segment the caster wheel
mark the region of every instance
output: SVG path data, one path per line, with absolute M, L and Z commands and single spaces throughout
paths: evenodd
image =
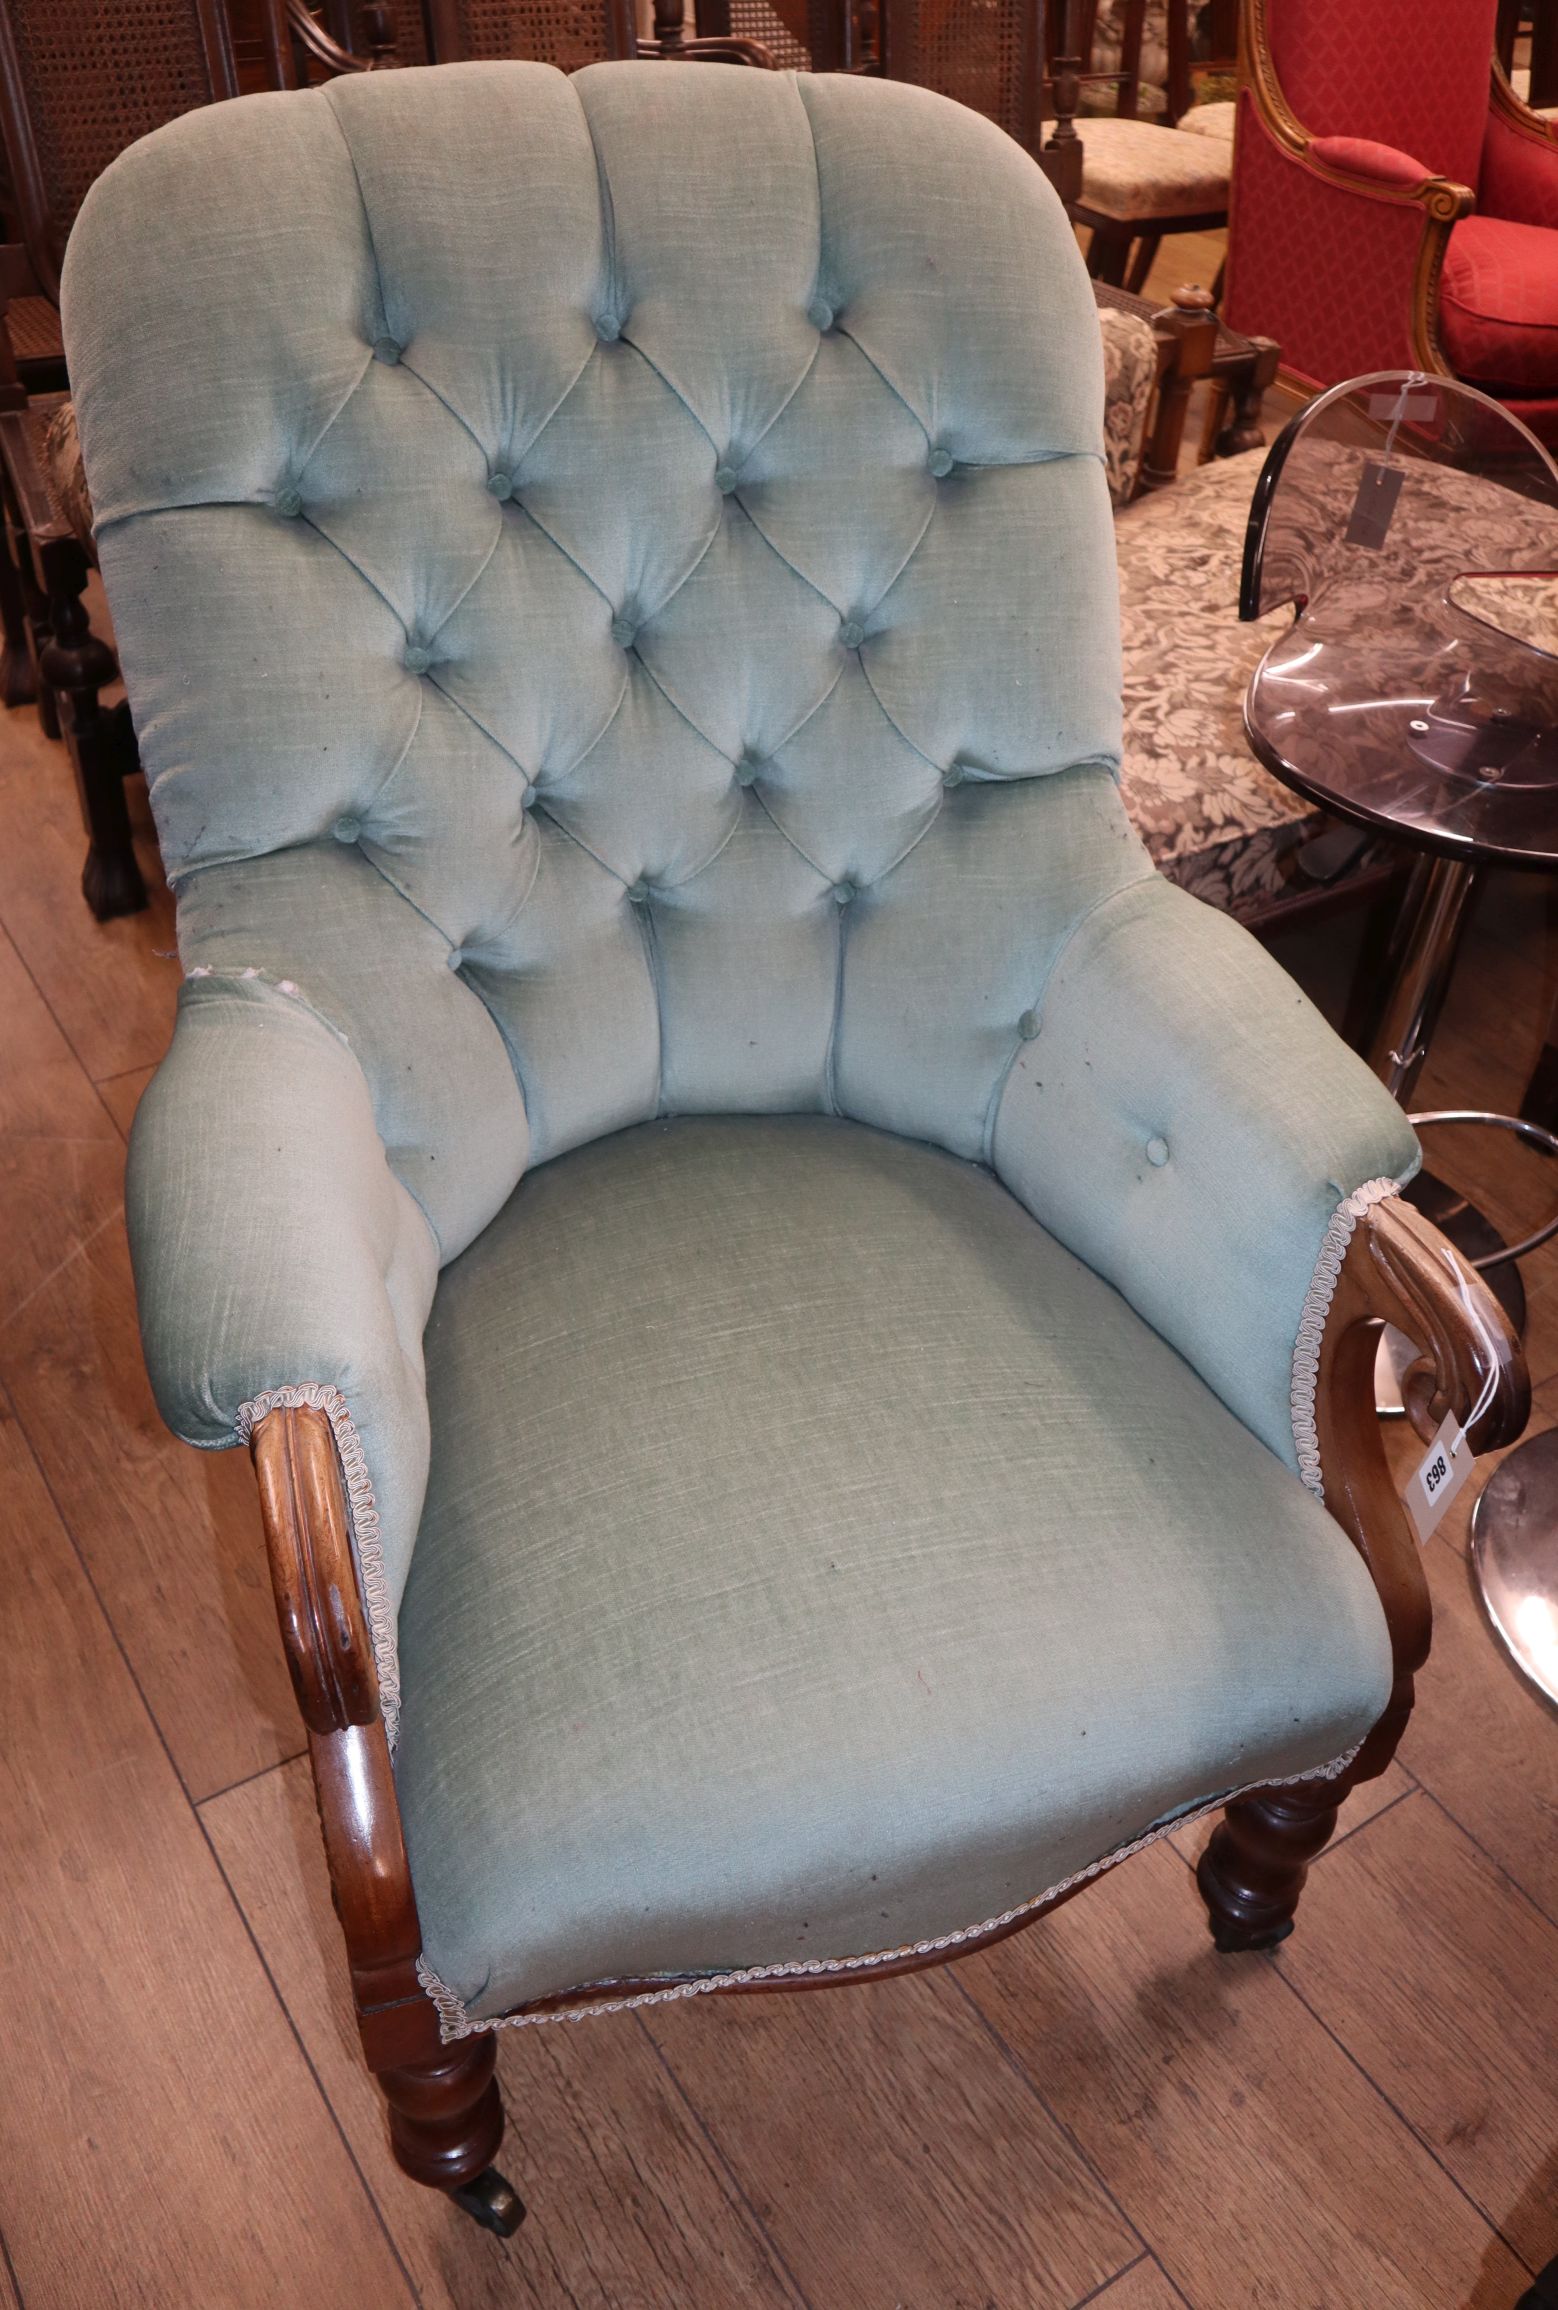
M 494 2168 L 489 2167 L 472 2182 L 451 2192 L 453 2202 L 484 2228 L 501 2237 L 513 2236 L 525 2217 L 526 2208 L 508 2181 Z
M 1294 1920 L 1288 1920 L 1276 1927 L 1260 1932 L 1235 1926 L 1212 1924 L 1212 1937 L 1217 1954 L 1265 1953 L 1273 1950 L 1293 1932 Z

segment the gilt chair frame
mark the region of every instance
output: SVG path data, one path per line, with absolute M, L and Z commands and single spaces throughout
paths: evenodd
M 335 1439 L 323 1410 L 281 1407 L 255 1424 L 251 1446 L 284 1651 L 307 1735 L 325 1847 L 365 2058 L 387 2100 L 394 2156 L 409 2177 L 455 2195 L 491 2227 L 510 2230 L 523 2210 L 493 2218 L 507 2188 L 491 2169 L 504 2128 L 491 2027 L 444 2041 L 438 2011 L 419 1978 L 420 1930 Z M 1388 1197 L 1358 1218 L 1342 1261 L 1319 1349 L 1315 1413 L 1325 1504 L 1365 1559 L 1385 1613 L 1393 1655 L 1394 1684 L 1385 1710 L 1341 1775 L 1246 1793 L 1228 1805 L 1197 1872 L 1218 1950 L 1268 1949 L 1289 1933 L 1309 1862 L 1329 1838 L 1347 1792 L 1386 1770 L 1411 1712 L 1415 1676 L 1430 1649 L 1431 1611 L 1419 1550 L 1391 1475 L 1374 1406 L 1372 1374 L 1380 1322 L 1392 1323 L 1420 1348 L 1412 1409 L 1425 1433 L 1452 1410 L 1478 1453 L 1514 1442 L 1528 1418 L 1530 1391 L 1522 1351 L 1497 1300 L 1445 1239 L 1406 1202 Z M 961 1939 L 954 1952 L 900 1952 L 842 1973 L 731 1983 L 720 1994 L 815 1988 L 918 1969 L 984 1947 L 1042 1916 L 1083 1888 L 1077 1883 L 1015 1919 Z M 620 1982 L 521 2008 L 535 2016 L 619 1999 L 649 1985 Z
M 1476 208 L 1475 190 L 1443 176 L 1430 176 L 1418 185 L 1391 185 L 1322 163 L 1312 153 L 1313 138 L 1287 101 L 1276 70 L 1269 33 L 1269 0 L 1241 0 L 1241 87 L 1247 87 L 1257 116 L 1273 141 L 1317 178 L 1360 199 L 1421 210 L 1422 226 L 1411 291 L 1409 334 L 1413 364 L 1427 374 L 1455 376 L 1437 333 L 1440 281 L 1451 232 L 1456 223 Z M 1558 125 L 1533 112 L 1514 91 L 1496 54 L 1490 54 L 1490 109 L 1525 136 L 1558 151 Z

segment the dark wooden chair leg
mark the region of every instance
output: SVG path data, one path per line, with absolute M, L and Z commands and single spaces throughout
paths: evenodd
M 1338 1810 L 1335 1783 L 1313 1783 L 1253 1796 L 1230 1804 L 1198 1864 L 1197 1880 L 1207 1907 L 1215 1946 L 1220 1953 L 1272 1949 L 1291 1933 L 1309 1862 L 1321 1851 L 1336 1826 Z
M 7 524 L 6 534 L 0 536 L 0 634 L 4 635 L 0 653 L 0 701 L 7 709 L 30 703 L 38 696 L 38 675 L 28 643 L 25 599 L 21 574 L 13 555 Z
M 524 2208 L 515 2191 L 492 2166 L 504 2133 L 504 2112 L 495 2074 L 495 2039 L 490 2032 L 460 2040 L 411 2065 L 378 2072 L 379 2083 L 389 2105 L 391 2141 L 398 2165 L 412 2180 L 446 2191 L 466 2213 L 500 2236 L 511 2236 L 524 2218 Z
M 1222 1954 L 1273 1949 L 1291 1933 L 1310 1862 L 1321 1852 L 1334 1831 L 1341 1804 L 1358 1784 L 1381 1775 L 1392 1759 L 1410 1716 L 1414 1694 L 1413 1672 L 1428 1652 L 1426 1630 L 1419 1649 L 1408 1633 L 1398 1644 L 1397 1677 L 1386 1710 L 1367 1736 L 1351 1765 L 1337 1777 L 1259 1791 L 1228 1805 L 1197 1866 L 1197 1882 L 1205 1902 L 1215 1947 Z
M 99 692 L 118 673 L 112 651 L 92 630 L 83 597 L 87 573 L 84 558 L 57 573 L 49 601 L 50 633 L 39 658 L 42 678 L 60 701 L 62 727 L 77 781 L 89 838 L 81 889 L 99 922 L 144 908 L 148 898 L 135 854 L 124 781 L 137 762 L 127 708 L 104 712 Z
M 1092 229 L 1087 258 L 1088 269 L 1091 275 L 1109 286 L 1122 287 L 1131 245 L 1131 235 L 1128 229 L 1105 228 L 1095 225 Z
M 38 578 L 27 531 L 18 519 L 7 492 L 6 512 L 6 544 L 8 557 L 16 571 L 22 606 L 23 634 L 43 735 L 57 741 L 62 735 L 57 698 L 42 670 L 42 661 L 51 633 L 48 599 Z
M 1159 232 L 1147 231 L 1140 236 L 1125 284 L 1129 294 L 1142 294 L 1160 248 L 1163 236 Z

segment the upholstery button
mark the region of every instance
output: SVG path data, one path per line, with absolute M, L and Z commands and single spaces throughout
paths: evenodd
M 846 878 L 833 885 L 832 893 L 833 900 L 840 908 L 848 905 L 857 897 L 857 886 Z
M 334 839 L 343 844 L 355 844 L 361 835 L 361 821 L 354 815 L 344 815 L 336 821 L 332 830 Z
M 1017 1023 L 1019 1035 L 1023 1041 L 1031 1041 L 1038 1036 L 1040 1029 L 1040 1021 L 1038 1013 L 1031 1008 L 1022 1013 Z
M 945 478 L 952 472 L 955 461 L 949 451 L 941 447 L 936 447 L 931 450 L 928 461 L 929 472 L 937 479 Z
M 611 628 L 612 639 L 625 650 L 632 648 L 636 638 L 637 628 L 635 621 L 626 614 L 619 614 L 613 620 Z
M 961 785 L 965 778 L 965 772 L 961 764 L 954 762 L 943 772 L 941 782 L 944 788 L 953 789 Z
M 825 333 L 833 328 L 835 320 L 834 308 L 824 299 L 818 296 L 808 305 L 806 317 L 819 332 Z
M 749 788 L 756 783 L 760 770 L 759 762 L 751 756 L 744 756 L 735 764 L 735 776 L 738 784 L 744 788 Z
M 839 630 L 839 642 L 847 650 L 857 650 L 864 640 L 864 626 L 856 620 L 850 619 L 842 623 Z
M 1165 1140 L 1159 1136 L 1154 1136 L 1147 1143 L 1146 1152 L 1149 1163 L 1156 1167 L 1161 1167 L 1167 1164 L 1169 1157 L 1169 1149 Z
M 402 358 L 402 347 L 388 335 L 376 340 L 372 348 L 373 358 L 384 365 L 397 365 Z
M 489 474 L 486 484 L 487 492 L 501 503 L 513 497 L 514 485 L 512 476 L 507 471 L 497 470 Z
M 430 648 L 419 644 L 408 644 L 403 654 L 403 663 L 406 669 L 418 675 L 424 672 L 433 664 L 433 653 Z
M 463 966 L 466 960 L 463 950 L 456 946 L 450 952 L 447 958 L 448 968 L 453 972 L 458 972 Z
M 628 886 L 626 894 L 629 901 L 636 906 L 646 904 L 650 896 L 649 884 L 641 878 Z
M 522 808 L 526 811 L 531 811 L 536 807 L 538 800 L 538 791 L 536 783 L 532 782 L 526 786 L 522 801 Z
M 300 515 L 302 508 L 302 499 L 300 491 L 295 487 L 289 486 L 281 489 L 276 493 L 273 503 L 277 514 L 287 518 L 292 518 Z
M 595 327 L 597 336 L 601 341 L 609 343 L 617 341 L 621 335 L 622 324 L 619 319 L 613 316 L 602 316 L 596 320 Z
M 738 483 L 738 474 L 732 466 L 722 465 L 717 469 L 714 477 L 716 488 L 723 494 L 731 494 L 736 490 Z

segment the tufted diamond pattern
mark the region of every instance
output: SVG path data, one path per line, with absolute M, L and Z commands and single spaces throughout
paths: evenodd
M 189 121 L 130 156 L 83 225 L 85 252 L 163 177 L 206 183 L 188 263 L 219 358 L 174 411 L 158 397 L 93 432 L 94 312 L 71 313 L 103 555 L 190 964 L 288 974 L 356 1048 L 373 1040 L 319 928 L 348 908 L 395 942 L 486 1084 L 453 1107 L 368 1069 L 385 1135 L 447 1254 L 475 1233 L 530 1160 L 667 1109 L 812 1106 L 889 1104 L 876 980 L 922 954 L 916 997 L 930 1031 L 969 1012 L 970 971 L 924 968 L 935 857 L 997 887 L 1013 845 L 1045 842 L 1024 780 L 1118 757 L 1117 654 L 1095 371 L 1085 285 L 1056 259 L 1066 225 L 1030 164 L 983 123 L 910 89 L 604 66 L 574 79 L 519 64 L 370 77 Z M 989 172 L 983 213 L 955 212 L 932 159 L 914 190 L 847 131 L 863 109 L 893 131 L 932 123 L 938 152 Z M 977 1157 L 1002 1058 L 997 1037 L 952 1102 L 928 1093 L 912 1127 Z M 471 1167 L 463 1115 L 503 1065 L 521 1090 L 507 1165 Z M 288 294 L 268 301 L 236 239 L 258 207 Z M 175 623 L 209 683 L 175 677 L 153 643 Z M 1012 886 L 1008 933 L 1047 934 Z M 1057 275 L 1043 306 L 1021 292 L 1036 270 Z M 1146 871 L 1121 837 L 1117 876 Z M 215 195 L 242 179 L 241 216 Z M 526 225 L 515 232 L 516 150 Z
M 384 1663 L 425 1500 L 430 1435 L 422 1341 L 440 1270 L 487 1229 L 527 1168 L 661 1114 L 823 1112 L 930 1142 L 995 1169 L 1036 1219 L 1122 1291 L 1269 1446 L 1292 1461 L 1288 1367 L 1317 1248 L 1338 1198 L 1411 1154 L 1397 1111 L 1243 936 L 1157 880 L 1121 809 L 1118 620 L 1094 306 L 1066 216 L 1033 163 L 989 122 L 920 88 L 845 77 L 510 63 L 376 75 L 190 114 L 121 157 L 85 203 L 65 267 L 64 318 L 99 547 L 188 965 L 177 1035 L 137 1115 L 127 1197 L 148 1366 L 170 1424 L 198 1444 L 229 1444 L 270 1390 L 308 1381 L 345 1400 L 378 1498 Z

